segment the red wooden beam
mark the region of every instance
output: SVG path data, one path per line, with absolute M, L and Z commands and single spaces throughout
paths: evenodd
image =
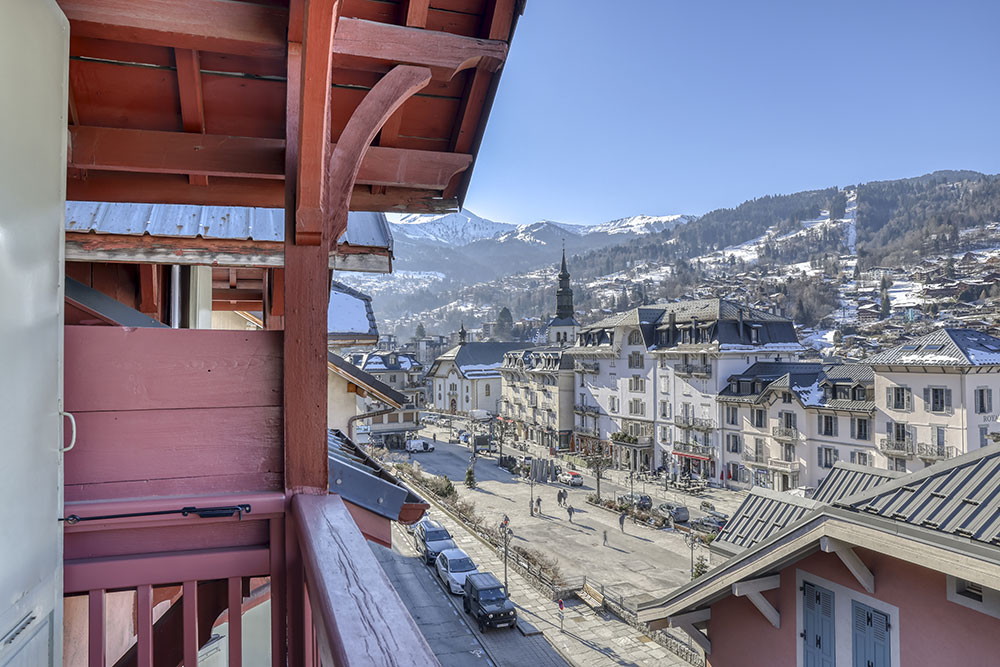
M 84 179 L 67 179 L 67 199 L 74 201 L 124 202 L 182 204 L 218 206 L 254 206 L 272 208 L 281 208 L 284 201 L 284 188 L 281 181 L 243 178 L 217 178 L 207 187 L 191 186 L 186 177 L 172 174 L 152 174 L 102 171 L 93 171 Z M 454 198 L 443 199 L 439 191 L 408 188 L 389 188 L 384 195 L 373 195 L 367 186 L 357 186 L 350 200 L 353 210 L 374 211 L 439 213 L 457 210 L 457 202 Z
M 172 174 L 197 174 L 213 176 L 283 180 L 285 141 L 278 139 L 195 134 L 177 132 L 74 126 L 69 128 L 71 147 L 69 167 L 83 169 Z M 426 151 L 374 146 L 366 154 L 357 177 L 358 184 L 440 190 L 445 188 L 454 175 L 468 168 L 472 161 L 472 155 L 447 152 Z M 397 112 L 383 128 L 383 137 L 394 128 L 398 135 Z
M 482 36 L 489 39 L 509 42 L 515 8 L 515 0 L 488 0 L 483 20 Z
M 427 68 L 399 65 L 383 77 L 368 93 L 355 110 L 343 131 L 330 159 L 329 175 L 330 179 L 329 197 L 326 209 L 330 218 L 327 226 L 333 238 L 339 238 L 346 228 L 351 195 L 362 160 L 372 141 L 385 122 L 406 100 L 429 83 L 432 74 Z
M 322 244 L 324 209 L 326 199 L 327 175 L 331 125 L 332 45 L 339 9 L 339 0 L 306 0 L 304 7 L 304 33 L 301 69 L 299 111 L 297 131 L 298 153 L 294 242 L 299 245 L 318 245 Z
M 431 31 L 351 18 L 342 18 L 338 23 L 333 49 L 337 55 L 370 58 L 396 63 L 403 63 L 438 68 L 452 73 L 472 67 L 482 67 L 490 71 L 497 71 L 507 58 L 508 46 L 505 42 L 477 38 L 436 31 Z
M 175 55 L 180 103 L 183 128 L 185 132 L 201 134 L 205 134 L 205 121 L 203 91 L 201 76 L 200 60 L 198 51 L 187 49 L 175 49 Z M 191 174 L 188 181 L 193 185 L 208 186 L 208 177 L 202 174 Z
M 140 312 L 150 315 L 158 319 L 160 302 L 160 272 L 159 267 L 149 264 L 140 264 L 139 269 L 140 291 Z
M 288 11 L 282 8 L 247 2 L 233 2 L 229 0 L 145 0 L 139 3 L 132 0 L 56 0 L 70 22 L 73 36 L 166 46 L 206 51 L 282 58 L 285 54 Z
M 406 26 L 426 29 L 430 0 L 404 0 L 402 6 L 404 13 L 404 22 Z

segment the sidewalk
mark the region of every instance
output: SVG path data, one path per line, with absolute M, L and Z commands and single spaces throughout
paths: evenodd
M 572 664 L 586 667 L 602 665 L 628 665 L 678 667 L 691 666 L 634 628 L 606 612 L 596 613 L 577 599 L 565 600 L 564 633 L 559 630 L 558 605 L 536 589 L 521 575 L 510 568 L 508 572 L 509 592 L 522 618 L 542 631 L 546 639 Z M 452 534 L 457 545 L 470 555 L 482 571 L 490 571 L 503 581 L 503 559 L 477 537 L 468 532 L 461 523 L 434 506 L 432 510 L 435 519 L 441 522 Z

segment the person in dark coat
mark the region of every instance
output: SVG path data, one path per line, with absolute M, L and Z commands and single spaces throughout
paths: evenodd
M 623 511 L 620 515 L 619 518 L 620 529 L 623 534 L 624 531 L 624 526 L 626 518 L 626 512 Z

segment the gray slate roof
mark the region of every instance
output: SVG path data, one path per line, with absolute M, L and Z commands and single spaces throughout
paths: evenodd
M 885 483 L 904 475 L 905 473 L 838 461 L 830 472 L 822 481 L 813 496 L 813 500 L 822 503 L 832 503 L 846 497 L 858 494 Z
M 475 342 L 457 345 L 441 355 L 435 361 L 429 373 L 434 376 L 442 361 L 454 361 L 460 371 L 466 378 L 488 377 L 500 377 L 499 370 L 506 352 L 533 347 L 531 343 L 519 342 Z
M 65 231 L 125 235 L 149 235 L 154 236 L 269 241 L 281 242 L 284 238 L 284 209 L 229 206 L 206 206 L 166 204 L 113 203 L 66 201 Z M 348 215 L 347 229 L 337 242 L 353 245 L 385 248 L 392 252 L 393 242 L 387 219 L 383 213 L 350 211 Z
M 381 400 L 400 406 L 406 405 L 409 401 L 407 396 L 396 390 L 334 353 L 328 351 L 328 362 L 362 385 L 371 389 L 374 394 Z
M 822 504 L 814 500 L 754 486 L 710 547 L 715 551 L 719 551 L 726 555 L 731 555 L 752 547 L 776 533 Z
M 964 329 L 944 328 L 866 359 L 863 363 L 871 365 L 909 365 L 962 366 L 1000 365 L 1000 338 L 974 330 Z

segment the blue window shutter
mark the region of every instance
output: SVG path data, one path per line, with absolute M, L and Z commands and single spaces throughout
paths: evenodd
M 803 609 L 803 629 L 804 663 L 805 667 L 835 667 L 834 601 L 833 592 L 806 582 L 803 587 L 804 602 Z
M 852 601 L 852 643 L 853 667 L 872 667 L 870 653 L 869 629 L 867 621 L 871 610 L 865 605 Z
M 888 618 L 885 614 L 872 610 L 872 633 L 873 663 L 872 667 L 891 667 L 890 662 L 891 660 L 889 642 L 889 627 Z

